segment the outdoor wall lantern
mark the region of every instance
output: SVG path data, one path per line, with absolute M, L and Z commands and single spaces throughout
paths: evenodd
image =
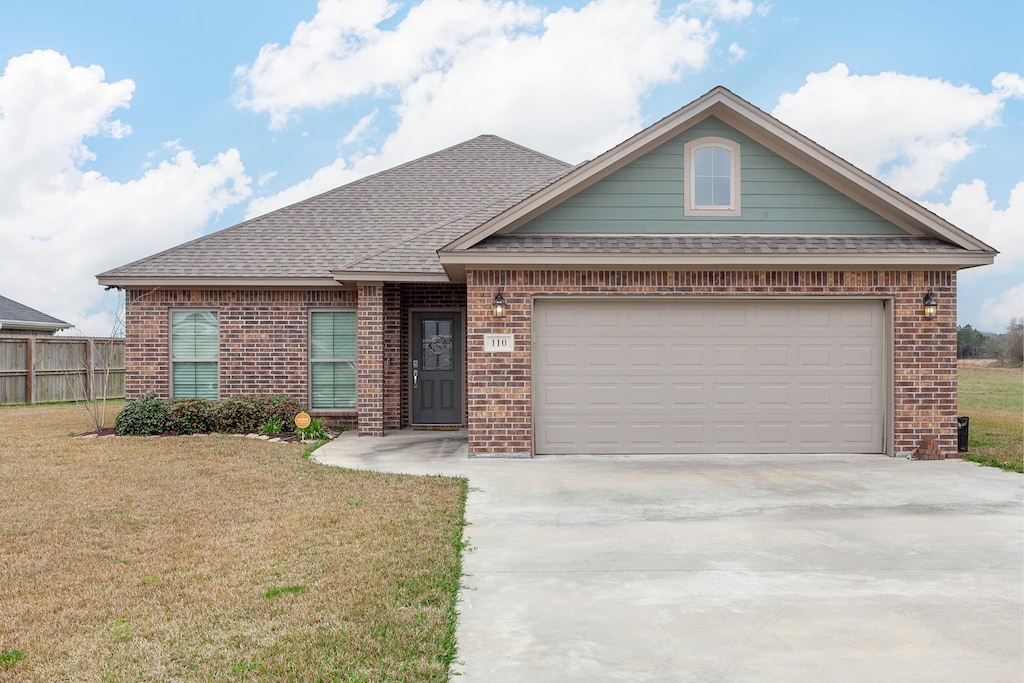
M 492 307 L 493 317 L 498 318 L 504 318 L 506 314 L 507 304 L 500 291 L 494 296 Z
M 922 301 L 923 309 L 924 318 L 935 318 L 937 314 L 937 303 L 934 297 L 933 291 L 930 288 L 927 293 L 923 297 Z

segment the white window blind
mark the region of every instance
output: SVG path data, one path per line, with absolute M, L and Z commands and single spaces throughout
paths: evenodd
M 356 315 L 354 311 L 330 312 L 315 312 L 311 313 L 310 336 L 311 362 L 311 407 L 315 409 L 342 408 L 355 408 L 357 404 L 357 373 L 356 368 L 357 350 Z
M 204 311 L 189 310 L 171 312 L 172 394 L 174 398 L 199 397 L 214 400 L 218 399 L 218 358 L 219 352 L 218 317 L 215 311 Z

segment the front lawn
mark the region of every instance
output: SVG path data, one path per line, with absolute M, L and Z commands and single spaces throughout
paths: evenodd
M 1024 472 L 1024 371 L 1020 368 L 1003 368 L 968 362 L 960 362 L 958 369 L 958 413 L 969 418 L 969 453 L 964 454 L 965 459 L 1018 472 Z
M 74 438 L 70 435 L 90 428 L 83 408 L 74 405 L 0 408 L 0 681 L 258 681 L 445 681 L 454 654 L 455 602 L 460 576 L 460 554 L 466 485 L 462 480 L 355 472 L 322 466 L 302 458 L 303 445 L 270 443 L 234 436 Z

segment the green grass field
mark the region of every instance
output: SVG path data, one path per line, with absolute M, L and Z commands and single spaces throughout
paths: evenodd
M 979 364 L 961 362 L 958 371 L 958 414 L 970 417 L 969 430 L 968 453 L 963 455 L 967 459 L 982 464 L 1024 473 L 1024 371 L 1020 368 L 987 367 Z

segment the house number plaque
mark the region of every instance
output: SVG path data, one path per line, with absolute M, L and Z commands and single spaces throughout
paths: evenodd
M 492 353 L 509 353 L 514 351 L 515 341 L 514 334 L 484 334 L 484 351 Z

